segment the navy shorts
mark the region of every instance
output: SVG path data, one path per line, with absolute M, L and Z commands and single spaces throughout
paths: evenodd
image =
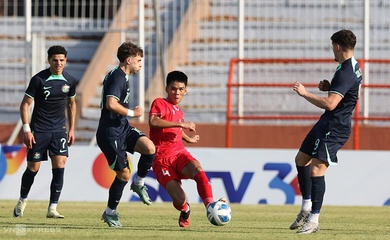
M 107 160 L 108 164 L 111 169 L 119 171 L 129 166 L 128 165 L 127 152 L 134 154 L 134 149 L 137 142 L 140 137 L 144 136 L 146 135 L 135 127 L 130 127 L 125 130 L 125 133 L 118 137 L 117 138 L 109 137 L 109 133 L 98 132 L 97 136 L 97 143 L 99 147 L 104 154 Z
M 48 151 L 50 156 L 64 156 L 68 157 L 68 136 L 67 132 L 33 132 L 36 143 L 32 145 L 32 149 L 27 149 L 27 161 L 36 162 L 44 161 L 48 160 Z
M 301 146 L 299 150 L 304 153 L 312 157 L 323 161 L 331 165 L 334 165 L 338 163 L 337 153 L 349 139 L 350 133 L 342 134 L 336 132 L 323 127 L 321 122 L 317 122 L 310 131 L 307 135 L 303 141 Z

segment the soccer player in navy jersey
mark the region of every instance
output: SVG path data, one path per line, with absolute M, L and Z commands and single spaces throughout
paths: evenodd
M 50 202 L 47 213 L 47 218 L 63 218 L 65 217 L 57 212 L 57 206 L 63 185 L 64 173 L 64 169 L 68 154 L 68 147 L 74 143 L 75 139 L 74 130 L 75 132 L 76 103 L 75 99 L 76 93 L 76 79 L 63 70 L 67 61 L 67 52 L 65 48 L 61 46 L 53 46 L 48 49 L 48 60 L 50 67 L 40 72 L 31 78 L 20 106 L 20 112 L 23 125 L 24 139 L 24 143 L 27 147 L 27 167 L 22 177 L 21 182 L 20 197 L 16 206 L 13 212 L 13 217 L 22 217 L 27 203 L 27 198 L 36 175 L 40 167 L 41 161 L 46 161 L 50 155 L 52 167 L 52 179 L 50 187 Z M 34 100 L 34 106 L 30 123 L 30 111 L 29 109 Z M 65 109 L 67 110 L 68 124 L 68 133 L 67 131 Z
M 180 227 L 187 228 L 190 226 L 190 207 L 186 199 L 186 194 L 181 184 L 181 179 L 192 179 L 196 182 L 198 193 L 202 200 L 205 207 L 209 204 L 213 202 L 213 197 L 212 188 L 208 178 L 199 161 L 192 156 L 186 149 L 183 142 L 192 143 L 197 143 L 200 137 L 196 134 L 189 136 L 182 130 L 185 129 L 195 132 L 196 127 L 194 122 L 184 122 L 184 114 L 179 105 L 188 90 L 186 88 L 188 79 L 186 74 L 180 71 L 171 71 L 166 78 L 166 88 L 167 98 L 158 98 L 153 101 L 149 115 L 150 137 L 157 149 L 156 156 L 153 166 L 154 173 L 158 181 L 168 193 L 172 199 L 173 205 L 180 213 L 178 222 Z M 226 201 L 223 197 L 217 201 Z
M 295 158 L 296 165 L 300 190 L 302 194 L 302 201 L 301 210 L 293 224 L 290 227 L 291 230 L 301 228 L 296 232 L 299 234 L 309 234 L 319 231 L 319 217 L 325 191 L 325 173 L 329 165 L 336 165 L 338 161 L 337 157 L 337 153 L 347 141 L 351 132 L 351 122 L 352 114 L 360 95 L 360 88 L 362 81 L 362 74 L 358 63 L 354 57 L 354 48 L 356 44 L 356 37 L 352 31 L 348 30 L 340 30 L 332 35 L 331 39 L 335 61 L 339 63 L 335 73 L 331 82 L 324 80 L 320 81 L 318 88 L 319 90 L 328 92 L 327 97 L 317 96 L 307 91 L 303 85 L 297 81 L 293 84 L 293 90 L 299 95 L 315 106 L 325 110 L 318 121 L 309 132 L 303 142 Z
M 148 195 L 146 186 L 144 186 L 144 179 L 151 167 L 155 156 L 155 147 L 152 141 L 143 133 L 129 124 L 127 117 L 139 117 L 143 115 L 143 110 L 139 105 L 133 109 L 129 109 L 129 100 L 131 92 L 129 85 L 129 81 L 131 81 L 131 74 L 136 74 L 142 66 L 143 50 L 138 46 L 130 42 L 124 42 L 118 49 L 117 54 L 120 64 L 108 73 L 103 81 L 103 85 L 101 105 L 101 115 L 97 131 L 96 137 L 98 145 L 105 156 L 108 162 L 109 167 L 115 171 L 116 176 L 109 190 L 109 194 L 107 207 L 102 216 L 102 220 L 107 223 L 109 227 L 122 227 L 116 210 L 122 195 L 124 187 L 130 179 L 131 174 L 127 157 L 127 152 L 131 153 L 138 152 L 141 154 L 138 164 L 137 175 L 130 187 L 131 190 L 138 194 L 143 203 L 149 205 L 152 203 Z

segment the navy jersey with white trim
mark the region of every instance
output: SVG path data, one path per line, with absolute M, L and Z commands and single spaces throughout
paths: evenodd
M 331 82 L 330 92 L 338 94 L 342 97 L 342 99 L 333 111 L 325 111 L 320 120 L 328 122 L 328 129 L 334 133 L 343 134 L 350 134 L 351 130 L 351 120 L 353 112 L 359 97 L 359 90 L 362 83 L 362 75 L 359 64 L 354 57 L 346 60 L 338 66 Z
M 113 97 L 117 99 L 120 104 L 126 108 L 129 108 L 130 89 L 129 82 L 129 78 L 118 66 L 107 74 L 103 82 L 103 86 L 101 104 L 101 116 L 99 122 L 99 127 L 115 128 L 115 132 L 119 135 L 123 132 L 124 127 L 129 123 L 126 116 L 118 114 L 114 112 L 107 109 L 106 106 L 107 97 Z
M 54 75 L 50 73 L 50 69 L 45 69 L 40 72 L 31 78 L 29 85 L 25 91 L 25 95 L 33 99 L 34 99 L 34 106 L 30 126 L 33 131 L 42 132 L 60 132 L 66 130 L 66 122 L 65 111 L 68 98 L 72 98 L 76 96 L 76 86 L 77 82 L 75 78 L 64 71 L 61 75 Z

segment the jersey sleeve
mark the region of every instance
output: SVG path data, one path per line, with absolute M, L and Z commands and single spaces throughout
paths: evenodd
M 105 97 L 109 97 L 108 96 L 116 98 L 119 102 L 120 100 L 120 98 L 123 87 L 124 88 L 123 83 L 124 85 L 124 81 L 120 81 L 118 78 L 118 76 L 116 76 L 108 78 L 108 80 Z
M 72 84 L 70 88 L 70 90 L 68 96 L 70 98 L 72 98 L 76 96 L 76 84 Z
M 345 95 L 348 91 L 355 83 L 353 76 L 352 76 L 345 71 L 344 70 L 341 70 L 337 71 L 332 81 L 331 86 L 330 92 L 338 94 L 344 98 Z
M 162 115 L 163 117 L 165 113 L 163 112 L 164 110 L 163 106 L 162 108 L 163 102 L 164 101 L 160 98 L 155 99 L 152 103 L 151 108 L 149 114 L 152 115 L 156 115 L 161 118 L 162 118 Z
M 120 87 L 121 87 L 119 83 L 116 81 L 110 81 L 110 82 L 107 87 L 106 92 L 106 97 L 108 97 L 108 96 L 116 98 L 118 100 L 120 100 L 120 92 L 121 94 Z
M 27 88 L 25 92 L 25 96 L 26 95 L 31 98 L 34 99 L 36 95 L 36 91 L 39 89 L 40 81 L 39 77 L 36 75 L 33 77 L 32 77 Z

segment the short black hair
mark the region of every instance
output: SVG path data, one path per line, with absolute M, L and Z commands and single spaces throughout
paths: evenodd
M 186 74 L 180 71 L 179 71 L 175 70 L 177 71 L 172 71 L 167 74 L 166 81 L 166 86 L 168 86 L 173 82 L 178 81 L 176 82 L 184 83 L 185 86 L 187 86 L 188 78 Z
M 48 54 L 49 59 L 50 57 L 57 54 L 61 54 L 65 55 L 66 58 L 67 54 L 67 51 L 63 46 L 55 45 L 53 46 L 51 46 L 48 50 L 47 52 Z
M 344 50 L 353 50 L 356 44 L 356 37 L 352 31 L 351 30 L 347 30 L 343 29 L 345 30 L 341 30 L 335 33 L 331 36 L 332 43 L 339 44 L 342 48 Z
M 142 48 L 133 43 L 129 41 L 121 44 L 121 45 L 118 49 L 117 54 L 117 58 L 118 58 L 120 62 L 124 62 L 128 57 L 135 57 L 138 55 L 142 57 L 143 57 L 143 52 Z

